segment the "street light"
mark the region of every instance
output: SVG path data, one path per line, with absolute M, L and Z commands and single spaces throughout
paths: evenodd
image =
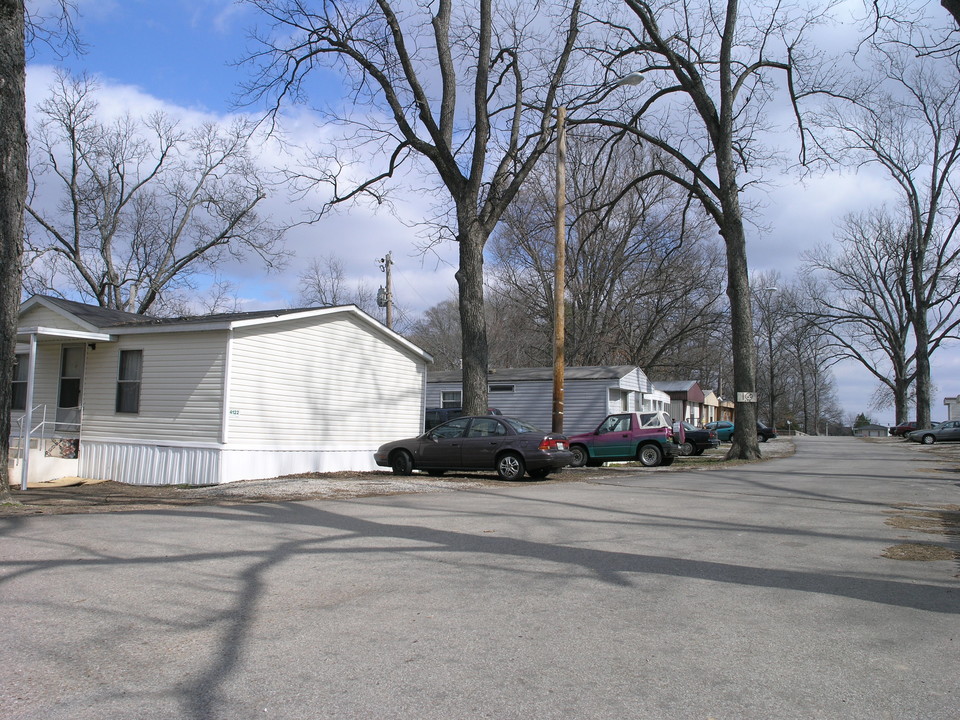
M 626 85 L 636 86 L 646 79 L 641 72 L 633 72 L 620 78 L 614 82 L 614 86 L 618 87 Z
M 555 244 L 553 336 L 553 384 L 552 433 L 563 433 L 564 405 L 565 324 L 565 265 L 566 243 L 565 230 L 566 188 L 566 119 L 567 109 L 565 105 L 559 105 L 557 110 L 556 204 L 555 213 Z M 641 72 L 633 72 L 620 78 L 613 83 L 614 87 L 639 85 L 645 79 Z

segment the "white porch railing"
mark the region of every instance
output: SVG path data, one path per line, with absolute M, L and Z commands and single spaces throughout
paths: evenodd
M 82 407 L 68 409 L 68 419 L 47 419 L 48 409 L 46 405 L 38 405 L 32 408 L 32 416 L 35 420 L 39 413 L 41 420 L 30 427 L 29 432 L 25 432 L 24 427 L 25 415 L 17 419 L 17 435 L 11 437 L 11 448 L 16 443 L 16 452 L 12 458 L 15 464 L 22 463 L 30 445 L 35 441 L 37 449 L 47 451 L 45 445 L 48 441 L 51 447 L 58 447 L 61 452 L 66 451 L 69 455 L 71 448 L 64 447 L 61 443 L 69 440 L 78 441 L 81 433 L 82 419 Z M 75 445 L 72 449 L 75 458 L 78 449 Z

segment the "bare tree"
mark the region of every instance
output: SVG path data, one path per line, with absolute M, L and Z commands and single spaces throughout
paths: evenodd
M 235 283 L 215 275 L 212 281 L 204 287 L 188 294 L 180 293 L 162 296 L 162 302 L 156 306 L 151 314 L 169 317 L 182 317 L 206 314 L 231 313 L 241 312 L 243 305 L 239 286 Z
M 385 322 L 385 311 L 378 303 L 378 294 L 376 289 L 362 278 L 351 278 L 348 274 L 343 261 L 333 253 L 312 259 L 299 277 L 299 302 L 305 305 L 331 306 L 353 304 L 369 315 Z M 404 305 L 393 300 L 393 329 L 402 334 L 414 332 L 419 324 Z
M 26 165 L 27 143 L 25 127 L 25 88 L 24 5 L 22 0 L 0 0 L 0 111 L 0 233 L 2 240 L 0 247 L 0 304 L 2 308 L 2 332 L 0 336 L 0 446 L 0 501 L 7 501 L 10 496 L 8 469 L 11 395 L 20 291 L 21 261 L 23 249 L 23 211 L 27 177 Z
M 856 360 L 893 395 L 897 423 L 908 420 L 908 395 L 915 376 L 915 359 L 910 344 L 911 327 L 904 279 L 907 273 L 906 228 L 887 213 L 875 211 L 865 214 L 847 216 L 835 237 L 836 247 L 823 246 L 804 254 L 803 273 L 811 284 L 819 279 L 822 283 L 809 293 L 818 300 L 802 314 L 831 338 L 838 357 Z
M 816 302 L 822 291 L 809 281 L 787 282 L 775 271 L 755 274 L 751 280 L 756 298 L 758 354 L 766 368 L 759 386 L 769 405 L 769 422 L 781 428 L 787 420 L 810 434 L 818 434 L 821 421 L 836 414 L 835 390 L 830 367 L 837 362 L 837 354 L 831 346 L 829 335 L 811 318 L 818 308 Z
M 836 157 L 857 163 L 878 165 L 886 171 L 898 190 L 903 215 L 902 241 L 885 247 L 902 253 L 900 292 L 914 339 L 917 422 L 925 425 L 930 423 L 931 393 L 930 357 L 960 324 L 960 316 L 957 312 L 960 268 L 960 184 L 960 75 L 954 58 L 916 57 L 916 52 L 899 45 L 877 44 L 874 51 L 876 91 L 836 103 L 818 118 L 818 123 L 837 132 Z
M 785 369 L 782 361 L 783 349 L 781 345 L 785 329 L 784 323 L 785 305 L 781 291 L 781 279 L 779 273 L 774 270 L 754 275 L 751 284 L 754 307 L 759 311 L 755 315 L 758 360 L 767 370 L 765 378 L 761 373 L 761 379 L 758 383 L 758 402 L 764 395 L 766 399 L 767 421 L 773 428 L 777 426 L 776 406 L 783 373 Z
M 704 238 L 704 220 L 685 208 L 689 201 L 674 183 L 658 178 L 636 186 L 630 181 L 647 167 L 670 163 L 627 138 L 606 148 L 604 166 L 596 162 L 602 141 L 573 134 L 567 159 L 569 228 L 566 234 L 567 306 L 566 359 L 571 365 L 638 364 L 648 371 L 663 371 L 673 350 L 714 322 L 722 290 L 712 277 L 723 260 L 711 239 Z M 550 184 L 544 173 L 535 173 L 503 220 L 493 242 L 493 275 L 498 293 L 518 300 L 540 328 L 537 365 L 549 365 L 554 298 L 554 198 L 543 191 Z
M 349 131 L 338 142 L 336 158 L 320 158 L 316 165 L 298 176 L 309 184 L 324 183 L 332 189 L 332 204 L 365 197 L 381 201 L 386 184 L 418 161 L 428 169 L 444 193 L 447 226 L 439 236 L 457 241 L 459 248 L 458 282 L 464 376 L 464 405 L 467 412 L 480 413 L 487 407 L 488 338 L 484 320 L 483 250 L 492 231 L 550 142 L 558 90 L 570 66 L 581 27 L 580 0 L 561 5 L 537 4 L 531 6 L 485 0 L 465 8 L 446 0 L 427 5 L 388 0 L 358 4 L 334 0 L 313 4 L 296 0 L 250 0 L 270 25 L 270 35 L 261 35 L 259 77 L 250 89 L 253 97 L 268 97 L 276 112 L 285 104 L 303 100 L 315 70 L 332 67 L 345 79 L 353 106 L 350 116 L 332 110 L 326 115 Z M 383 161 L 380 171 L 357 171 L 350 160 Z
M 867 9 L 866 35 L 870 42 L 888 46 L 901 46 L 922 57 L 957 57 L 960 52 L 960 3 L 956 0 L 941 0 L 940 5 L 946 12 L 939 9 L 932 3 L 897 0 L 865 0 L 864 4 Z
M 329 254 L 312 260 L 299 276 L 300 288 L 300 302 L 307 304 L 316 304 L 326 306 L 354 304 L 369 314 L 376 314 L 376 292 L 368 285 L 358 280 L 352 289 L 347 286 L 350 282 L 342 260 L 335 255 Z
M 257 215 L 256 208 L 266 196 L 264 183 L 248 152 L 253 125 L 240 119 L 225 127 L 207 123 L 188 131 L 159 112 L 139 120 L 127 115 L 110 122 L 99 120 L 95 83 L 85 77 L 74 78 L 62 73 L 39 108 L 40 118 L 33 140 L 31 189 L 26 208 L 29 217 L 25 284 L 31 292 L 62 293 L 70 289 L 102 306 L 140 313 L 162 310 L 164 302 L 175 303 L 177 290 L 193 289 L 192 278 L 197 271 L 214 269 L 229 253 L 238 259 L 251 252 L 269 269 L 283 258 L 279 245 L 283 232 Z
M 756 417 L 756 366 L 743 208 L 739 197 L 746 179 L 757 180 L 755 172 L 771 159 L 762 144 L 760 131 L 767 128 L 764 111 L 774 99 L 778 85 L 794 105 L 820 84 L 819 59 L 805 54 L 806 33 L 824 19 L 822 7 L 805 8 L 779 2 L 752 4 L 748 13 L 741 13 L 737 0 L 665 0 L 661 2 L 623 1 L 638 23 L 613 25 L 607 49 L 608 61 L 622 68 L 634 63 L 649 88 L 632 117 L 618 123 L 604 121 L 652 145 L 675 161 L 675 165 L 652 169 L 636 178 L 637 183 L 658 175 L 679 184 L 710 215 L 726 245 L 727 289 L 731 316 L 735 390 L 738 396 L 736 432 L 729 457 L 750 459 L 761 454 L 753 428 Z
M 428 351 L 434 359 L 433 370 L 452 370 L 461 368 L 462 340 L 460 330 L 460 319 L 457 298 L 452 298 L 427 309 L 418 321 L 416 321 L 406 335 L 408 339 Z
M 495 368 L 525 367 L 550 364 L 550 327 L 545 327 L 529 313 L 522 301 L 501 292 L 498 287 L 489 288 L 485 303 L 486 322 L 488 327 L 490 367 Z M 458 303 L 455 297 L 427 309 L 419 319 L 411 325 L 404 335 L 428 351 L 434 357 L 434 370 L 453 370 L 462 368 L 461 354 L 462 346 Z
M 0 502 L 10 499 L 8 471 L 11 398 L 20 298 L 24 232 L 23 213 L 27 191 L 27 155 L 25 75 L 26 51 L 34 38 L 44 41 L 54 38 L 70 47 L 76 38 L 72 25 L 73 2 L 62 0 L 54 5 L 58 11 L 51 18 L 27 14 L 23 0 L 0 0 Z M 59 26 L 59 34 L 51 30 L 51 22 Z

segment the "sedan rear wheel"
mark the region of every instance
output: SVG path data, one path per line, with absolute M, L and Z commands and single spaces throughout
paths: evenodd
M 662 452 L 660 448 L 657 444 L 652 444 L 648 443 L 639 448 L 637 456 L 640 463 L 646 467 L 654 467 L 660 465 L 662 461 Z
M 391 466 L 394 475 L 411 475 L 413 471 L 413 459 L 409 452 L 405 450 L 397 450 L 391 457 Z
M 515 453 L 510 452 L 503 455 L 497 460 L 496 467 L 498 475 L 502 480 L 509 481 L 513 481 L 521 479 L 525 472 L 525 466 L 522 457 Z

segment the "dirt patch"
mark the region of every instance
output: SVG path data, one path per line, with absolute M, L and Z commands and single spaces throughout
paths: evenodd
M 947 538 L 960 536 L 960 505 L 947 505 L 930 507 L 911 504 L 902 504 L 886 512 L 890 515 L 884 523 L 895 528 L 910 531 L 943 536 Z M 889 559 L 915 561 L 960 560 L 960 552 L 947 545 L 932 543 L 909 542 L 890 546 L 883 551 L 882 556 Z
M 960 554 L 940 545 L 920 543 L 903 543 L 886 548 L 881 555 L 886 558 L 895 560 L 916 561 L 938 561 L 960 559 Z
M 668 468 L 646 468 L 633 464 L 617 464 L 596 468 L 568 468 L 543 480 L 512 483 L 501 481 L 492 473 L 447 473 L 440 478 L 418 473 L 411 476 L 395 476 L 386 471 L 372 472 L 309 473 L 262 480 L 246 480 L 211 486 L 160 486 L 128 485 L 111 481 L 94 482 L 72 477 L 69 482 L 47 483 L 22 491 L 15 487 L 11 493 L 13 503 L 0 503 L 0 517 L 48 514 L 92 513 L 202 506 L 318 500 L 333 500 L 414 493 L 450 491 L 481 488 L 502 488 L 526 484 L 542 485 L 569 482 L 586 482 L 625 473 L 650 473 L 723 468 L 744 462 L 724 460 L 728 447 L 721 446 L 698 457 L 679 458 Z M 787 456 L 795 451 L 795 445 L 787 439 L 762 444 L 763 460 Z
M 947 505 L 931 507 L 927 507 L 910 504 L 896 506 L 894 510 L 885 511 L 892 516 L 885 521 L 887 525 L 901 529 L 941 535 L 960 535 L 960 505 Z
M 483 486 L 484 481 L 476 478 L 440 479 L 412 477 L 395 479 L 388 473 L 330 473 L 291 476 L 264 480 L 241 481 L 215 486 L 155 486 L 131 485 L 110 481 L 55 487 L 31 488 L 25 491 L 17 489 L 11 492 L 13 503 L 0 504 L 0 516 L 106 512 L 200 506 L 299 501 L 315 499 L 339 499 L 458 489 Z

